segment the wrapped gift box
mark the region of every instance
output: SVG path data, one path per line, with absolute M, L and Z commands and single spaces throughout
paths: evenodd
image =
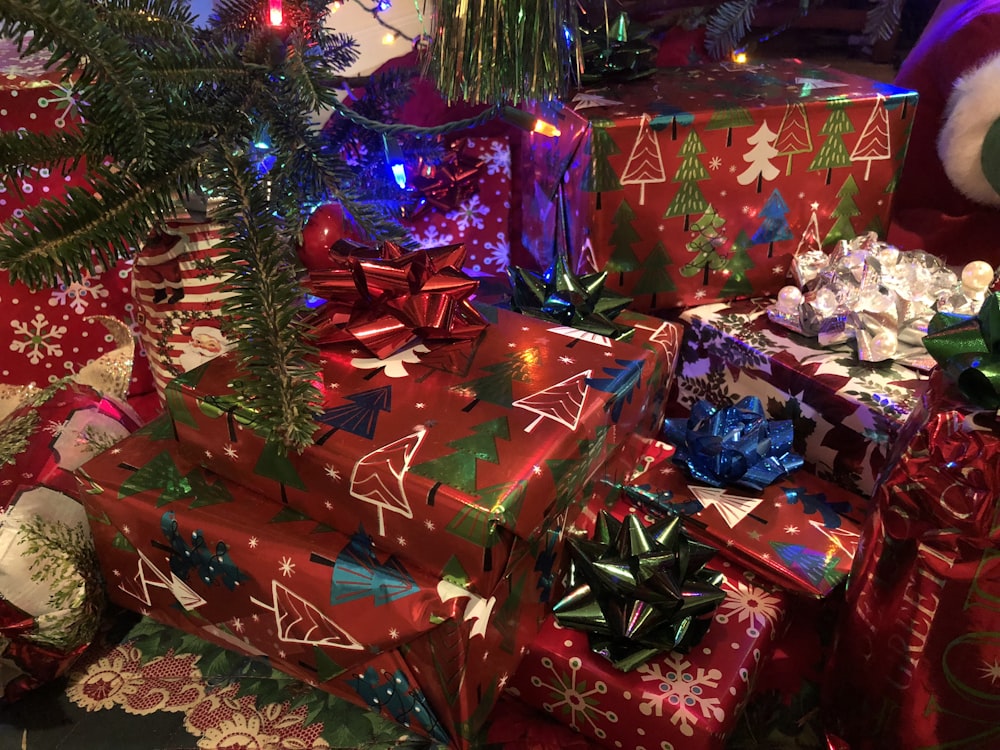
M 415 557 L 429 570 L 441 575 L 456 567 L 477 593 L 491 592 L 506 569 L 522 554 L 534 555 L 549 568 L 556 553 L 551 536 L 581 499 L 581 489 L 629 433 L 651 429 L 659 422 L 648 406 L 662 396 L 662 376 L 669 340 L 647 339 L 648 349 L 562 328 L 494 307 L 483 308 L 490 323 L 477 340 L 411 346 L 383 361 L 335 345 L 323 350 L 323 412 L 319 415 L 314 444 L 301 454 L 287 455 L 253 431 L 254 412 L 233 394 L 231 382 L 240 376 L 231 357 L 220 358 L 171 382 L 167 400 L 183 450 L 228 478 L 252 485 L 267 496 L 334 528 L 350 531 L 363 524 L 386 547 L 403 557 Z
M 725 574 L 726 599 L 718 607 L 705 637 L 686 654 L 673 652 L 658 656 L 630 672 L 617 671 L 610 663 L 589 650 L 587 633 L 561 627 L 550 617 L 530 647 L 511 685 L 512 692 L 526 703 L 540 709 L 606 747 L 622 750 L 656 747 L 671 748 L 722 748 L 752 692 L 755 677 L 782 629 L 786 608 L 785 595 L 757 582 L 753 573 L 745 573 L 726 561 L 708 564 Z M 619 504 L 613 514 L 620 518 L 627 510 Z
M 7 352 L 0 368 L 0 382 L 19 385 L 35 384 L 41 387 L 60 378 L 74 373 L 103 354 L 116 348 L 103 326 L 90 316 L 111 316 L 130 324 L 135 324 L 128 281 L 131 263 L 122 260 L 115 267 L 92 274 L 83 269 L 81 282 L 64 282 L 51 289 L 32 290 L 22 284 L 11 284 L 8 272 L 0 269 L 0 310 L 5 334 L 0 350 Z M 44 133 L 72 130 L 79 114 L 72 82 L 60 79 L 59 71 L 45 72 L 46 53 L 21 59 L 13 42 L 0 39 L 0 131 L 11 132 L 21 130 Z M 22 217 L 25 209 L 47 200 L 61 200 L 71 188 L 86 187 L 86 167 L 82 165 L 64 175 L 61 170 L 33 169 L 20 175 L 8 174 L 0 178 L 0 223 L 6 224 Z M 132 393 L 138 394 L 149 390 L 151 385 L 147 369 L 139 365 L 134 369 Z
M 460 243 L 465 245 L 467 254 L 464 269 L 472 277 L 495 276 L 504 278 L 510 259 L 511 168 L 510 145 L 504 136 L 461 138 L 448 145 L 445 159 L 441 165 L 429 165 L 426 178 L 422 173 L 414 177 L 416 193 L 421 196 L 412 215 L 403 221 L 414 241 L 424 248 Z
M 73 472 L 88 459 L 110 447 L 136 428 L 136 417 L 128 407 L 80 383 L 69 382 L 46 389 L 18 389 L 24 401 L 0 418 L 0 701 L 14 699 L 66 672 L 90 643 L 98 629 L 104 601 L 84 508 L 76 499 L 77 483 Z M 4 394 L 3 407 L 18 400 L 13 394 Z
M 768 320 L 765 311 L 768 302 L 744 301 L 730 304 L 717 303 L 686 310 L 681 317 L 687 325 L 677 377 L 680 404 L 688 406 L 701 397 L 720 407 L 750 395 L 760 398 L 770 418 L 794 420 L 796 451 L 805 458 L 809 470 L 852 491 L 870 497 L 887 462 L 888 450 L 919 398 L 926 376 L 894 363 L 861 363 L 847 345 L 826 349 L 819 349 L 814 339 L 803 337 Z
M 81 488 L 110 598 L 118 604 L 246 654 L 267 657 L 280 670 L 386 715 L 451 747 L 466 747 L 482 735 L 486 718 L 545 614 L 535 593 L 537 578 L 533 558 L 523 557 L 506 570 L 494 590 L 482 597 L 463 587 L 457 572 L 442 578 L 396 556 L 362 523 L 345 535 L 182 459 L 169 420 L 162 418 L 80 469 Z
M 776 292 L 782 285 L 792 255 L 807 232 L 825 246 L 870 230 L 885 233 L 892 194 L 905 153 L 916 102 L 916 93 L 826 68 L 816 68 L 793 61 L 777 61 L 762 65 L 719 64 L 660 71 L 650 78 L 579 93 L 558 111 L 539 112 L 562 131 L 557 140 L 531 135 L 532 160 L 526 163 L 522 198 L 524 243 L 545 267 L 552 252 L 551 239 L 560 219 L 559 187 L 570 227 L 569 248 L 577 256 L 578 271 L 609 269 L 611 288 L 636 298 L 636 309 L 668 308 Z
M 854 560 L 868 501 L 801 469 L 757 492 L 737 487 L 721 489 L 705 485 L 688 477 L 684 468 L 673 463 L 674 447 L 661 441 L 635 436 L 603 469 L 606 503 L 616 503 L 618 487 L 627 486 L 639 490 L 630 494 L 637 506 L 657 516 L 682 515 L 690 536 L 716 548 L 721 556 L 790 592 L 815 597 L 827 596 L 847 578 Z
M 865 750 L 889 746 L 913 748 L 949 747 L 988 748 L 1000 742 L 1000 536 L 1000 426 L 995 410 L 982 411 L 964 402 L 937 374 L 900 438 L 902 457 L 877 492 L 873 512 L 862 532 L 862 552 L 856 560 L 824 692 L 827 725 L 847 749 Z

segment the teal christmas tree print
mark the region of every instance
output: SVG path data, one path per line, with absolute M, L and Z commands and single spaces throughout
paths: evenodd
M 603 367 L 603 373 L 608 377 L 600 378 L 588 378 L 587 384 L 600 391 L 616 395 L 605 406 L 605 410 L 610 412 L 612 422 L 618 423 L 625 403 L 631 403 L 636 389 L 640 386 L 643 367 L 643 360 L 630 360 L 616 359 L 614 367 Z
M 417 687 L 412 687 L 404 673 L 397 669 L 392 675 L 387 672 L 380 673 L 372 667 L 368 667 L 363 674 L 356 676 L 347 682 L 373 711 L 387 713 L 398 723 L 406 727 L 419 726 L 430 736 L 444 744 L 450 744 L 451 740 L 432 711 L 423 693 Z
M 821 587 L 825 584 L 830 587 L 836 586 L 840 582 L 841 576 L 836 569 L 841 559 L 800 545 L 771 541 L 770 545 L 788 568 L 801 574 L 814 586 Z
M 223 541 L 216 542 L 214 550 L 209 550 L 201 530 L 192 531 L 190 546 L 180 534 L 175 512 L 165 512 L 161 518 L 161 530 L 169 542 L 168 546 L 153 543 L 157 547 L 170 552 L 170 569 L 180 580 L 185 581 L 193 569 L 204 584 L 210 585 L 217 579 L 230 590 L 234 590 L 241 581 L 247 580 L 248 576 L 236 566 L 228 553 L 229 546 Z
M 787 218 L 789 209 L 778 189 L 774 189 L 756 216 L 763 220 L 751 238 L 754 245 L 768 244 L 768 257 L 773 257 L 774 242 L 794 239 Z
M 391 555 L 381 564 L 375 555 L 373 538 L 361 527 L 351 537 L 347 546 L 332 560 L 318 553 L 311 553 L 309 561 L 329 566 L 333 569 L 330 594 L 331 606 L 371 597 L 375 606 L 381 606 L 419 592 L 419 588 L 400 560 Z

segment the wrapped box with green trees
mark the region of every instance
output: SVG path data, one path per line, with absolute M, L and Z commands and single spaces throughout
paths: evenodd
M 646 311 L 769 294 L 783 287 L 791 257 L 802 249 L 824 247 L 872 230 L 884 236 L 893 192 L 906 150 L 917 93 L 846 73 L 792 61 L 770 61 L 766 64 L 719 63 L 695 68 L 663 69 L 644 79 L 580 92 L 543 113 L 562 130 L 557 140 L 531 135 L 532 159 L 525 166 L 523 210 L 525 244 L 544 266 L 552 252 L 551 235 L 563 220 L 569 227 L 568 245 L 578 273 L 607 269 L 609 288 L 634 297 L 634 308 Z

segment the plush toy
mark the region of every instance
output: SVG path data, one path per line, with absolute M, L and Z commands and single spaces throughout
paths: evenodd
M 923 249 L 941 256 L 954 266 L 982 258 L 997 266 L 1000 261 L 1000 0 L 944 0 L 898 73 L 896 84 L 920 93 L 906 160 L 894 201 L 893 220 L 888 241 L 906 249 Z

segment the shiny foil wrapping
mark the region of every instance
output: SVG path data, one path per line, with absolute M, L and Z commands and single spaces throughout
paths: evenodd
M 855 563 L 824 698 L 828 729 L 844 747 L 857 750 L 891 747 L 920 748 L 989 748 L 1000 742 L 1000 524 L 1000 427 L 994 411 L 979 411 L 965 403 L 938 372 L 900 441 L 901 458 L 877 495 L 874 511 L 863 529 L 860 552 Z

